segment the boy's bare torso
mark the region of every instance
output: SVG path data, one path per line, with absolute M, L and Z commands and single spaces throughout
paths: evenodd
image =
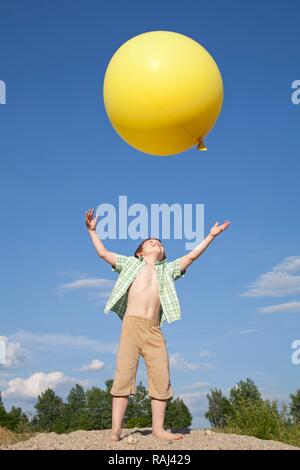
M 160 304 L 159 287 L 156 270 L 154 266 L 148 263 L 147 262 L 143 269 L 139 273 L 129 288 L 127 307 L 125 315 L 135 315 L 142 316 L 148 319 L 155 320 L 159 320 Z

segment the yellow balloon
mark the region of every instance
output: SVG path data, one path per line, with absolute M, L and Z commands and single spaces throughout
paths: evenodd
M 145 153 L 164 156 L 178 154 L 196 145 L 201 151 L 206 149 L 203 139 L 213 127 L 221 111 L 223 100 L 223 84 L 221 75 L 217 65 L 207 50 L 194 40 L 184 35 L 168 31 L 152 31 L 135 36 L 123 44 L 112 57 L 105 74 L 103 90 L 105 108 L 112 125 L 117 132 L 128 144 Z

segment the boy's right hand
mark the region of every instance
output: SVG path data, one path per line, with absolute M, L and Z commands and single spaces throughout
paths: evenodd
M 91 238 L 98 255 L 112 266 L 116 267 L 116 263 L 117 259 L 116 257 L 116 253 L 107 250 L 103 243 L 99 238 L 100 237 L 92 235 Z M 98 220 L 99 216 L 97 216 L 93 218 L 93 210 L 92 208 L 87 211 L 86 210 L 85 216 L 86 226 L 89 232 L 95 232 L 96 230 L 97 218 Z
M 97 216 L 93 218 L 93 210 L 92 208 L 87 211 L 86 211 L 85 215 L 85 219 L 86 225 L 88 230 L 93 231 L 95 231 L 97 222 L 98 216 Z

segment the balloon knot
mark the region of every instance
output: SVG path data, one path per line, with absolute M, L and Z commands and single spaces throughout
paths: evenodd
M 203 141 L 201 140 L 198 141 L 197 150 L 204 151 L 208 150 L 207 149 L 207 148 Z

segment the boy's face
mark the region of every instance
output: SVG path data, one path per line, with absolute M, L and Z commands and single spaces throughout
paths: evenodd
M 154 238 L 152 238 L 144 242 L 142 252 L 143 256 L 155 253 L 157 255 L 157 259 L 161 261 L 164 256 L 164 248 L 160 241 Z

